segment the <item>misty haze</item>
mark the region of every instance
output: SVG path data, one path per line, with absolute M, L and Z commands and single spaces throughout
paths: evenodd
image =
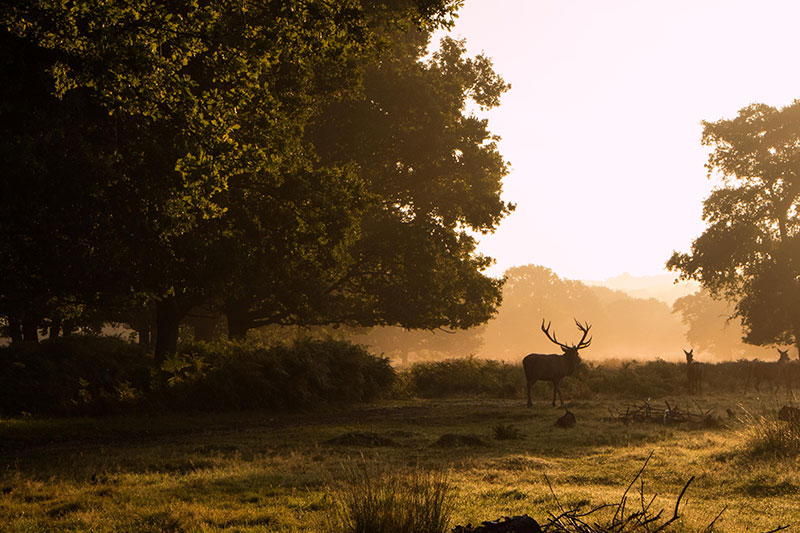
M 674 3 L 439 0 L 91 1 L 3 2 L 0 118 L 3 188 L 0 205 L 0 531 L 200 531 L 370 533 L 781 531 L 800 524 L 800 185 L 800 71 L 794 67 L 799 6 L 784 0 Z

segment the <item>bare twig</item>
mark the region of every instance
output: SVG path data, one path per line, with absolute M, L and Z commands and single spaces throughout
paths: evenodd
M 723 508 L 707 527 L 705 528 L 704 532 L 709 530 L 709 532 L 713 530 L 713 527 L 716 522 L 727 509 L 728 505 L 726 504 Z
M 689 486 L 694 479 L 693 475 L 687 482 L 678 497 L 676 501 L 673 517 L 663 524 L 657 529 L 654 531 L 656 532 L 664 530 L 670 524 L 678 519 L 679 517 L 678 511 L 680 502 Z
M 616 522 L 617 517 L 621 511 L 624 516 L 624 507 L 627 494 L 633 485 L 643 472 L 649 461 L 653 457 L 654 450 L 651 451 L 644 463 L 640 469 L 630 483 L 624 492 L 621 499 L 621 504 L 618 508 L 617 511 L 612 519 L 612 523 Z

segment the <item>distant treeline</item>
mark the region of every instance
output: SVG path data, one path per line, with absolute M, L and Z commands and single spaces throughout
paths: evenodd
M 462 357 L 470 354 L 517 363 L 527 353 L 560 353 L 560 349 L 548 341 L 540 329 L 542 320 L 551 321 L 560 341 L 568 344 L 578 340 L 580 333 L 574 326 L 573 318 L 592 324 L 593 343 L 584 355 L 591 359 L 613 358 L 683 360 L 683 349 L 694 348 L 700 359 L 729 361 L 756 357 L 770 360 L 776 358 L 774 349 L 747 345 L 741 340 L 743 334 L 740 320 L 729 320 L 732 310 L 730 304 L 712 299 L 705 290 L 679 298 L 672 307 L 656 299 L 635 298 L 623 292 L 562 278 L 545 266 L 527 265 L 506 270 L 502 304 L 497 313 L 487 324 L 454 333 L 435 331 L 406 331 L 399 328 L 378 328 L 350 333 L 350 338 L 370 346 L 373 350 L 391 355 L 397 363 Z

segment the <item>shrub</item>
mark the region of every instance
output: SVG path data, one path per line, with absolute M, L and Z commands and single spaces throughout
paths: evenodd
M 324 530 L 334 533 L 440 533 L 448 531 L 454 504 L 454 488 L 444 475 L 417 470 L 401 473 L 374 472 L 365 466 L 357 471 L 346 469 L 342 481 L 330 490 L 333 500 Z
M 686 394 L 686 382 L 684 366 L 679 364 L 658 360 L 645 362 L 629 361 L 617 364 L 587 364 L 586 369 L 582 374 L 589 389 L 594 393 L 613 392 L 619 395 L 634 398 L 662 397 L 677 394 Z
M 101 414 L 128 409 L 150 390 L 150 375 L 152 359 L 146 357 L 143 348 L 117 338 L 77 335 L 61 338 L 45 340 L 37 344 L 13 344 L 0 349 L 0 411 L 5 415 L 16 415 L 23 412 L 57 414 Z
M 469 357 L 435 362 L 416 363 L 408 370 L 406 375 L 408 387 L 417 395 L 430 398 L 458 395 L 479 395 L 502 398 L 518 397 L 525 386 L 524 374 L 521 365 L 513 365 L 497 361 Z
M 178 363 L 170 366 L 174 373 L 167 400 L 176 407 L 198 409 L 310 408 L 321 402 L 364 402 L 373 400 L 390 390 L 397 376 L 386 358 L 374 356 L 361 347 L 344 341 L 301 339 L 290 345 L 283 344 L 267 347 L 245 342 L 198 343 L 182 346 Z
M 167 358 L 160 370 L 154 368 L 153 361 L 140 346 L 110 337 L 71 336 L 32 344 L 16 344 L 0 349 L 0 413 L 14 416 L 24 412 L 40 414 L 102 414 L 135 408 L 141 409 L 166 408 L 213 410 L 273 408 L 309 408 L 324 402 L 356 402 L 373 400 L 391 389 L 397 376 L 387 359 L 374 356 L 361 347 L 346 342 L 330 340 L 301 340 L 292 344 L 268 347 L 240 342 L 194 343 L 183 345 L 178 353 Z

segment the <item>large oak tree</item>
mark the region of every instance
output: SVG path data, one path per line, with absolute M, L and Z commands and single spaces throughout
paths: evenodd
M 800 350 L 800 188 L 800 99 L 781 109 L 755 103 L 740 110 L 735 118 L 704 123 L 703 144 L 713 147 L 707 166 L 709 173 L 720 176 L 721 183 L 704 202 L 703 218 L 709 226 L 692 244 L 690 253 L 674 253 L 666 266 L 681 273 L 682 278 L 698 280 L 712 295 L 735 303 L 734 314 L 742 319 L 745 342 L 758 345 L 781 343 L 795 344 Z
M 12 117 L 3 149 L 11 161 L 5 172 L 6 184 L 30 184 L 28 196 L 3 199 L 3 230 L 14 238 L 3 241 L 8 276 L 0 297 L 7 320 L 44 315 L 54 298 L 107 306 L 154 305 L 157 312 L 156 354 L 160 357 L 174 349 L 181 315 L 198 303 L 218 302 L 241 331 L 259 323 L 313 323 L 398 324 L 408 327 L 465 327 L 487 319 L 499 299 L 499 282 L 480 273 L 490 261 L 476 254 L 468 230 L 491 231 L 510 208 L 498 198 L 505 166 L 483 121 L 463 113 L 468 98 L 484 106 L 494 105 L 505 86 L 485 59 L 463 60 L 463 47 L 450 42 L 428 63 L 420 60 L 430 29 L 446 23 L 459 3 L 449 0 L 242 2 L 63 2 L 40 0 L 32 3 L 0 3 L 4 57 L 20 57 L 5 64 L 5 73 L 20 83 L 4 96 L 3 118 Z M 357 111 L 342 127 L 342 140 L 351 152 L 332 157 L 333 142 L 322 133 L 347 108 Z M 415 153 L 421 142 L 438 142 L 433 150 Z M 33 79 L 38 100 L 32 102 L 25 90 Z M 365 146 L 358 138 L 369 128 L 376 134 Z M 58 183 L 66 184 L 75 197 L 58 193 Z M 20 302 L 43 302 L 25 309 Z

